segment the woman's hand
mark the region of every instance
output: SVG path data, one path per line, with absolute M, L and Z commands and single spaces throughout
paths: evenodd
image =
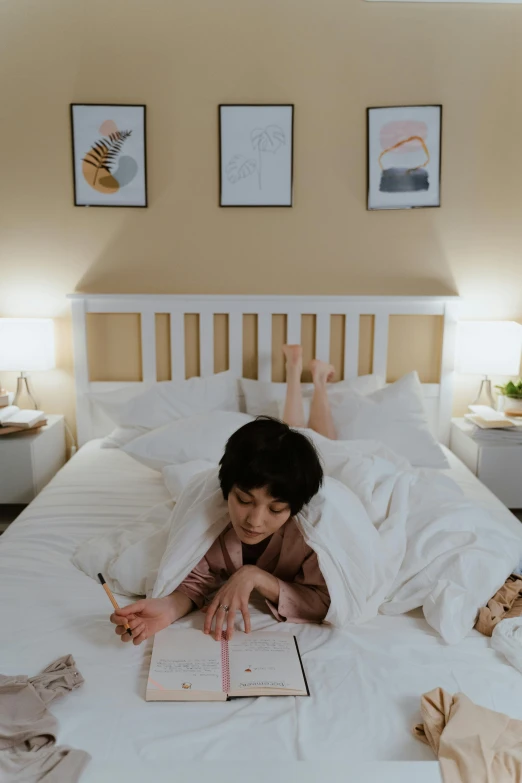
M 223 625 L 226 620 L 227 626 L 226 638 L 230 640 L 233 635 L 236 612 L 241 611 L 244 621 L 245 633 L 250 633 L 251 625 L 248 604 L 251 593 L 256 588 L 260 569 L 255 566 L 249 565 L 242 567 L 228 579 L 216 594 L 210 605 L 202 610 L 206 612 L 204 628 L 204 633 L 209 635 L 214 618 L 215 624 L 214 636 L 215 640 L 221 640 Z M 228 613 L 224 610 L 221 606 L 228 606 Z
M 193 607 L 192 601 L 184 594 L 175 592 L 170 595 L 160 599 L 143 599 L 119 609 L 110 616 L 110 621 L 116 625 L 115 631 L 120 637 L 122 642 L 132 641 L 134 645 L 138 645 L 151 636 L 158 632 L 189 612 Z M 132 639 L 126 631 L 124 622 L 127 622 L 132 632 Z

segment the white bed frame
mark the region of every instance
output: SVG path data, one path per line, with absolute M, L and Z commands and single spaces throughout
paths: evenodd
M 316 357 L 325 360 L 329 359 L 331 315 L 345 315 L 344 378 L 356 377 L 358 373 L 359 337 L 359 320 L 361 315 L 374 315 L 373 358 L 373 372 L 386 378 L 387 368 L 389 315 L 440 315 L 444 320 L 440 384 L 423 384 L 427 408 L 436 434 L 442 443 L 448 444 L 452 406 L 454 367 L 454 351 L 459 297 L 333 296 L 227 296 L 107 294 L 69 294 L 72 306 L 77 412 L 78 443 L 82 445 L 94 436 L 94 424 L 89 393 L 150 384 L 157 381 L 155 315 L 170 313 L 170 336 L 172 380 L 185 379 L 185 314 L 199 314 L 200 372 L 203 377 L 214 373 L 214 314 L 228 314 L 229 366 L 238 376 L 242 376 L 243 356 L 243 315 L 257 314 L 258 364 L 258 380 L 270 381 L 272 369 L 272 315 L 283 314 L 287 316 L 287 343 L 301 342 L 301 316 L 316 315 Z M 86 317 L 88 313 L 140 313 L 141 326 L 142 382 L 90 382 L 88 369 Z

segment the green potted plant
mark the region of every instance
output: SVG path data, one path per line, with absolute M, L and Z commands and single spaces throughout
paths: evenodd
M 497 385 L 496 388 L 503 397 L 503 405 L 501 407 L 506 415 L 522 415 L 522 380 L 519 379 L 517 383 L 510 381 L 504 385 Z

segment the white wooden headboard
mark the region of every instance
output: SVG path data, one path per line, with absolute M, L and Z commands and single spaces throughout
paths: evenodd
M 356 377 L 358 373 L 359 343 L 359 323 L 361 315 L 374 315 L 373 350 L 373 373 L 387 377 L 389 315 L 441 315 L 444 321 L 440 384 L 423 384 L 426 403 L 435 432 L 442 443 L 448 444 L 452 405 L 454 366 L 454 350 L 459 297 L 333 296 L 226 296 L 107 294 L 69 294 L 72 306 L 77 412 L 78 441 L 80 446 L 94 436 L 92 413 L 88 392 L 106 391 L 127 386 L 140 386 L 140 383 L 90 382 L 89 377 L 87 347 L 87 313 L 140 313 L 141 330 L 142 384 L 156 383 L 156 344 L 155 315 L 170 314 L 170 340 L 172 379 L 185 379 L 185 314 L 199 314 L 200 374 L 205 377 L 214 373 L 214 314 L 228 314 L 229 368 L 241 377 L 243 362 L 243 315 L 257 314 L 258 366 L 258 380 L 271 380 L 272 364 L 272 316 L 278 314 L 287 315 L 287 343 L 301 342 L 301 319 L 303 315 L 316 315 L 316 358 L 329 360 L 331 315 L 345 315 L 344 378 Z

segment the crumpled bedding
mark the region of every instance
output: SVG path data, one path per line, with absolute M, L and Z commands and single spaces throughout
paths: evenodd
M 426 620 L 449 643 L 459 642 L 473 627 L 478 611 L 502 585 L 522 556 L 522 535 L 492 519 L 488 510 L 467 499 L 457 484 L 436 470 L 412 468 L 407 461 L 375 441 L 331 441 L 307 430 L 322 456 L 327 479 L 319 495 L 297 517 L 306 542 L 316 551 L 332 600 L 326 621 L 338 627 L 369 620 L 378 613 L 400 614 L 422 606 Z M 175 507 L 168 502 L 106 536 L 98 537 L 81 545 L 73 557 L 74 564 L 94 579 L 100 570 L 119 594 L 161 596 L 173 591 L 197 563 L 227 524 L 226 506 L 219 490 L 216 468 L 190 477 Z

